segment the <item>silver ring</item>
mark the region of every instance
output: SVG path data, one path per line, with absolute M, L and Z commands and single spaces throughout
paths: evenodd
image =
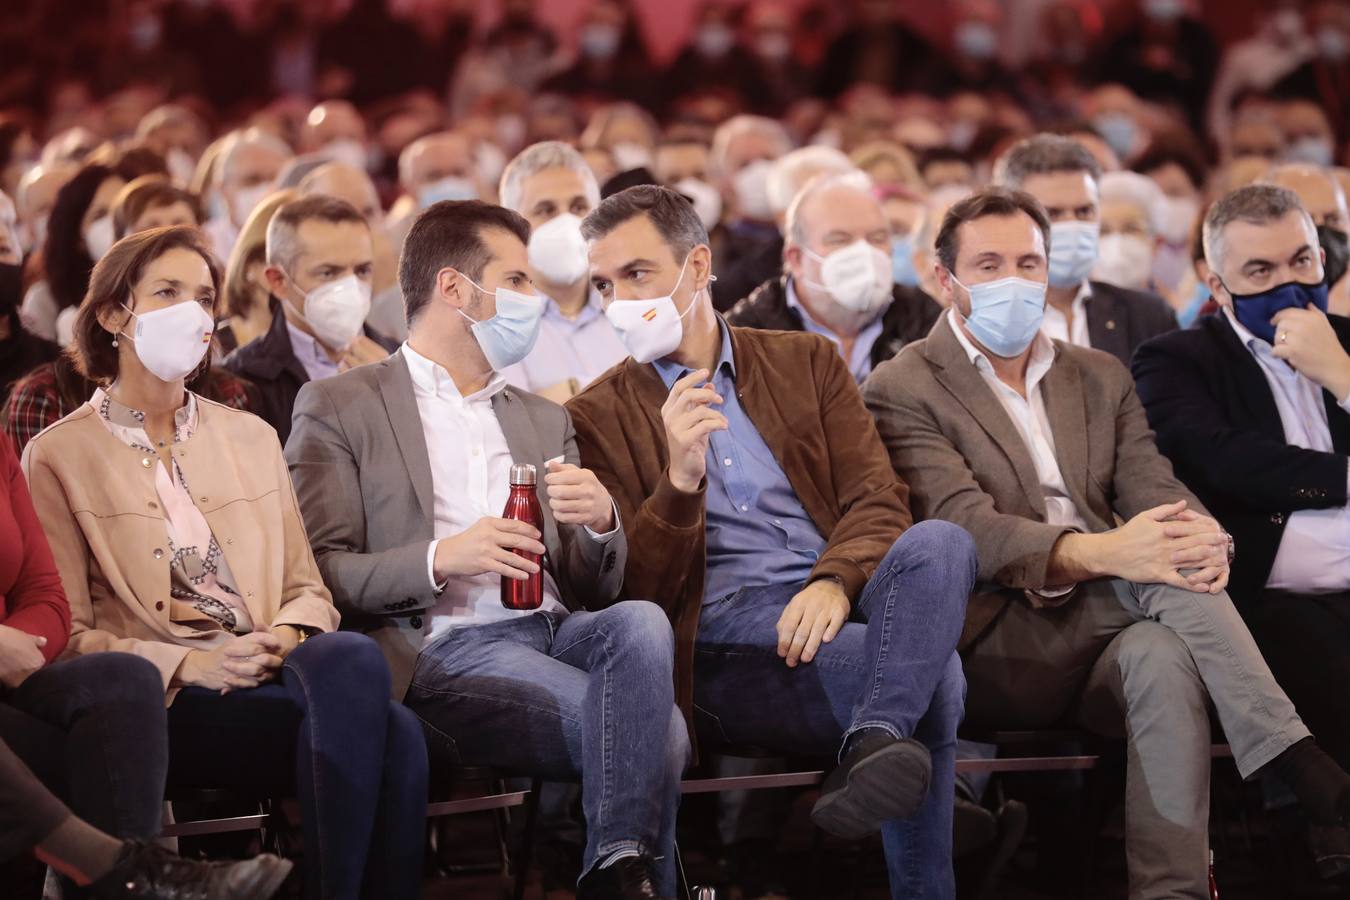
M 1282 343 L 1287 344 L 1288 340 L 1288 336 L 1287 332 L 1282 332 L 1279 336 L 1279 342 Z

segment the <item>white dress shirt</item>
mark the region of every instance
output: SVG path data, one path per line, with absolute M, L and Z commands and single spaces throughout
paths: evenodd
M 545 307 L 536 344 L 525 359 L 501 372 L 505 381 L 530 392 L 538 393 L 571 379 L 576 379 L 578 390 L 583 389 L 603 373 L 626 357 L 628 353 L 617 333 L 602 311 L 599 295 L 592 291 L 588 302 L 575 318 L 568 319 L 550 298 Z
M 434 552 L 440 540 L 462 533 L 483 517 L 501 517 L 509 495 L 509 479 L 512 456 L 492 405 L 492 398 L 506 386 L 505 379 L 498 373 L 485 388 L 464 398 L 445 369 L 414 351 L 406 342 L 401 349 L 409 368 L 432 473 L 434 500 L 434 540 L 428 547 L 428 578 L 438 588 L 433 573 Z M 546 611 L 565 613 L 557 586 L 547 570 L 543 570 L 543 603 L 538 610 L 522 611 L 503 608 L 500 598 L 501 576 L 491 573 L 473 576 L 453 576 L 448 578 L 430 615 L 431 625 L 426 638 L 428 642 L 453 628 L 485 624 Z
M 1267 583 L 1267 588 L 1302 593 L 1322 593 L 1350 589 L 1350 508 L 1343 506 L 1337 508 L 1301 510 L 1289 515 Z M 1274 355 L 1272 345 L 1252 334 L 1225 308 L 1224 313 L 1242 343 L 1256 360 L 1271 390 L 1289 446 L 1328 453 L 1335 453 L 1321 388 Z M 1349 396 L 1339 404 L 1350 413 Z
M 1049 338 L 1085 348 L 1091 347 L 1086 314 L 1086 305 L 1092 296 L 1090 283 L 1085 279 L 1071 304 L 1072 324 L 1063 312 L 1047 302 L 1041 331 Z

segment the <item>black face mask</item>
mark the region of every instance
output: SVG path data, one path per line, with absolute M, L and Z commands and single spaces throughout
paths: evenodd
M 1325 284 L 1330 288 L 1340 281 L 1345 275 L 1350 264 L 1350 238 L 1345 231 L 1326 225 L 1320 225 L 1317 230 L 1320 245 L 1325 252 Z

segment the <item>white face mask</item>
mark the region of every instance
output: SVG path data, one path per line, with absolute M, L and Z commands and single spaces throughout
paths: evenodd
M 581 233 L 581 219 L 572 213 L 562 213 L 532 230 L 527 246 L 528 261 L 531 267 L 543 280 L 556 285 L 572 285 L 584 278 L 589 270 L 587 245 Z
M 892 260 L 889 254 L 860 239 L 823 257 L 803 247 L 804 252 L 820 263 L 821 284 L 806 282 L 828 294 L 834 302 L 844 309 L 857 314 L 874 314 L 887 306 L 892 298 Z
M 367 167 L 368 155 L 365 146 L 360 141 L 353 138 L 340 138 L 328 142 L 320 149 L 320 154 L 330 159 L 364 171 Z
M 1153 265 L 1153 241 L 1141 236 L 1132 234 L 1109 234 L 1101 237 L 1099 244 L 1099 257 L 1091 275 L 1091 279 L 1122 287 L 1139 290 L 1146 289 L 1151 281 Z
M 741 215 L 752 220 L 769 221 L 773 220 L 773 213 L 769 203 L 767 190 L 768 178 L 772 163 L 767 160 L 757 160 L 748 164 L 733 176 L 732 182 L 738 209 Z
M 645 364 L 669 355 L 680 345 L 683 335 L 682 319 L 695 307 L 692 301 L 683 314 L 677 311 L 673 297 L 682 282 L 688 262 L 687 256 L 671 294 L 648 300 L 622 300 L 616 296 L 605 310 L 606 316 L 631 356 L 638 363 Z
M 673 185 L 674 189 L 691 200 L 695 210 L 707 231 L 714 229 L 721 219 L 722 207 L 721 193 L 713 186 L 697 178 L 687 177 Z
M 208 351 L 215 326 L 211 316 L 197 301 L 183 301 L 169 307 L 138 315 L 130 306 L 123 305 L 136 321 L 133 335 L 121 334 L 132 341 L 135 352 L 144 367 L 162 381 L 171 383 L 183 379 L 197 368 Z
M 87 251 L 94 262 L 98 262 L 111 248 L 115 242 L 112 219 L 110 214 L 105 214 L 92 222 L 83 232 L 83 237 Z
M 461 201 L 477 199 L 477 188 L 472 180 L 457 176 L 447 176 L 447 177 L 425 184 L 418 189 L 417 196 L 419 207 L 424 210 L 437 202 L 446 201 Z
M 167 168 L 172 180 L 181 187 L 185 187 L 190 184 L 194 176 L 196 165 L 191 155 L 181 148 L 173 147 L 168 152 L 165 159 Z
M 633 142 L 620 142 L 611 147 L 611 154 L 619 171 L 623 172 L 641 168 L 650 168 L 652 162 L 650 150 L 643 145 Z
M 261 183 L 249 187 L 239 188 L 235 190 L 230 201 L 230 210 L 233 224 L 241 228 L 246 222 L 249 215 L 254 209 L 270 191 L 271 187 L 270 183 Z
M 1176 245 L 1181 245 L 1189 243 L 1192 229 L 1199 214 L 1199 202 L 1192 197 L 1179 197 L 1165 196 L 1162 201 L 1159 232 L 1166 242 Z
M 337 280 L 320 285 L 307 293 L 303 313 L 287 300 L 292 310 L 308 325 L 316 338 L 325 346 L 333 350 L 345 351 L 362 331 L 362 327 L 370 311 L 371 299 L 371 286 L 353 273 Z

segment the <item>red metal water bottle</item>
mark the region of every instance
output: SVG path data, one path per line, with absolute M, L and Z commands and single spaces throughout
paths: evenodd
M 1214 861 L 1214 854 L 1212 850 L 1210 851 L 1209 874 L 1209 892 L 1210 900 L 1219 900 L 1219 893 L 1216 879 Z
M 542 533 L 543 517 L 536 490 L 536 468 L 531 464 L 514 464 L 510 470 L 510 493 L 502 517 L 527 523 Z M 537 610 L 542 604 L 542 570 L 531 575 L 525 581 L 503 576 L 501 580 L 501 602 L 504 607 L 515 610 Z M 541 555 L 514 548 L 513 553 L 542 566 Z

